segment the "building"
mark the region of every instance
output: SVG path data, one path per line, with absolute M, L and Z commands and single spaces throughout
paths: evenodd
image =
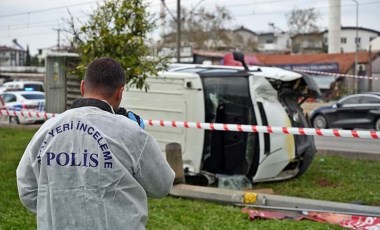
M 327 49 L 324 43 L 323 42 L 323 33 L 319 32 L 315 32 L 313 33 L 301 34 L 297 34 L 291 37 L 291 41 L 292 47 L 291 46 L 292 53 L 298 54 L 301 53 L 305 54 L 310 53 L 325 53 Z
M 328 53 L 294 55 L 270 54 L 255 54 L 256 58 L 264 65 L 276 66 L 293 70 L 309 70 L 321 72 L 320 74 L 310 74 L 316 81 L 322 92 L 326 94 L 329 89 L 331 84 L 338 79 L 342 82 L 342 86 L 341 90 L 345 93 L 349 93 L 371 91 L 380 91 L 380 80 L 375 80 L 361 79 L 349 77 L 339 77 L 333 73 L 356 75 L 369 76 L 377 78 L 380 77 L 380 52 L 372 52 L 360 51 L 358 54 L 358 63 L 360 71 L 356 74 L 355 73 L 355 52 L 327 54 Z
M 211 39 L 200 39 L 196 41 L 194 40 L 190 41 L 191 36 L 185 31 L 183 31 L 181 37 L 182 37 L 181 44 L 183 46 L 189 46 L 193 49 L 201 50 L 220 51 L 225 51 L 240 50 L 244 52 L 253 52 L 276 53 L 286 53 L 291 51 L 291 40 L 288 33 L 281 31 L 257 33 L 242 26 L 241 26 L 233 30 L 222 30 L 214 32 L 208 32 L 198 33 L 199 37 L 202 38 L 208 37 Z M 176 47 L 176 33 L 170 33 L 163 36 L 163 41 L 158 45 L 165 48 Z
M 356 36 L 356 27 L 350 27 L 352 26 L 348 27 L 341 27 L 341 31 L 340 33 L 341 37 L 340 41 L 341 47 L 341 52 L 347 53 L 350 52 L 355 52 L 356 50 L 356 42 L 355 44 Z M 368 47 L 371 41 L 376 38 L 380 36 L 380 32 L 375 30 L 370 29 L 361 27 L 358 27 L 358 50 L 368 50 Z M 322 31 L 323 35 L 323 42 L 326 47 L 328 46 L 328 30 Z
M 268 53 L 286 53 L 290 51 L 291 47 L 291 39 L 288 33 L 282 31 L 282 32 L 278 33 L 274 32 L 270 32 L 258 33 L 258 50 L 259 52 Z
M 54 45 L 52 46 L 43 48 L 39 48 L 38 50 L 38 54 L 37 56 L 40 62 L 46 61 L 45 60 L 46 56 L 52 53 L 69 53 L 71 52 L 73 48 L 70 46 L 65 45 L 57 46 L 59 45 Z
M 380 51 L 380 36 L 378 37 L 377 38 L 372 40 L 369 45 L 368 48 L 368 50 L 376 51 Z
M 246 52 L 251 52 L 258 51 L 258 34 L 253 31 L 248 29 L 243 26 L 231 31 L 229 35 L 230 37 L 231 44 L 230 45 L 229 50 L 237 49 L 238 50 L 242 50 Z
M 341 91 L 344 93 L 349 93 L 371 91 L 380 91 L 380 80 L 375 79 L 380 79 L 380 51 L 367 52 L 361 50 L 358 54 L 358 62 L 360 70 L 357 75 L 368 76 L 374 77 L 375 80 L 352 78 L 353 77 L 340 77 L 335 74 L 342 74 L 355 75 L 355 52 L 330 54 L 326 53 L 302 54 L 279 54 L 257 53 L 246 53 L 246 57 L 254 57 L 261 65 L 268 66 L 277 66 L 282 68 L 294 70 L 315 71 L 319 72 L 319 74 L 310 74 L 316 81 L 323 94 L 322 96 L 326 97 L 329 92 L 331 86 L 335 81 L 339 81 L 341 85 Z M 208 51 L 194 50 L 194 63 L 203 63 L 207 62 L 211 64 L 216 64 L 223 65 L 225 55 L 232 52 Z
M 27 53 L 24 49 L 11 47 L 4 46 L 0 46 L 0 66 L 24 66 L 26 61 L 26 53 Z

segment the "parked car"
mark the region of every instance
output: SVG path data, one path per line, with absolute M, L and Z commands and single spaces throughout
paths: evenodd
M 310 116 L 312 127 L 319 128 L 333 128 L 354 129 L 358 128 L 373 129 L 380 131 L 380 92 L 373 92 L 369 93 L 365 93 L 357 94 L 346 96 L 342 98 L 335 103 L 329 106 L 320 107 L 312 111 Z
M 15 111 L 36 111 L 43 112 L 45 109 L 45 95 L 43 92 L 35 91 L 8 91 L 10 92 L 5 92 L 0 95 L 4 102 L 7 109 Z M 18 124 L 23 123 L 33 123 L 40 122 L 46 120 L 43 118 L 35 118 L 20 116 L 11 116 L 9 119 L 10 123 L 14 122 Z
M 39 81 L 32 81 L 22 80 L 18 80 L 16 81 L 12 81 L 4 83 L 0 86 L 0 93 L 6 92 L 9 91 L 37 91 L 44 92 L 44 83 Z

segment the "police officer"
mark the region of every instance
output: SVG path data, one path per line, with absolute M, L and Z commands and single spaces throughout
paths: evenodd
M 83 98 L 76 100 L 72 108 L 57 116 L 46 121 L 35 134 L 26 149 L 17 169 L 17 185 L 20 198 L 25 207 L 37 214 L 37 229 L 145 229 L 148 214 L 147 205 L 147 197 L 161 198 L 167 195 L 172 187 L 174 176 L 174 172 L 163 157 L 158 144 L 154 138 L 143 129 L 143 121 L 133 114 L 119 108 L 126 79 L 124 71 L 120 63 L 107 57 L 94 60 L 87 68 L 85 77 L 81 84 L 80 88 Z

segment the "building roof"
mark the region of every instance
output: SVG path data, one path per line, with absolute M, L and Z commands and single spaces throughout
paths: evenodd
M 243 31 L 247 32 L 253 35 L 257 36 L 257 33 L 243 26 L 240 27 L 236 29 L 232 31 L 235 31 L 233 32 Z
M 374 33 L 380 36 L 380 31 L 375 30 L 367 28 L 362 27 L 358 27 L 358 30 L 361 31 L 366 31 Z M 356 30 L 356 27 L 354 26 L 341 26 L 341 30 Z M 324 33 L 328 32 L 328 29 L 327 29 L 323 31 L 321 32 Z
M 354 68 L 355 62 L 355 52 L 351 53 L 343 53 L 329 54 L 325 53 L 311 54 L 275 54 L 259 53 L 251 54 L 245 53 L 246 56 L 255 56 L 259 62 L 263 65 L 289 65 L 306 64 L 329 63 L 339 63 L 339 72 L 344 74 L 349 72 L 349 70 Z M 193 54 L 206 57 L 215 58 L 223 58 L 227 54 L 232 52 L 211 51 L 193 50 Z M 379 56 L 380 56 L 380 52 L 372 52 L 371 57 L 368 51 L 359 51 L 358 54 L 358 64 L 365 64 Z
M 337 62 L 339 65 L 339 73 L 348 73 L 348 71 L 354 67 L 355 61 L 355 52 L 352 53 L 343 53 L 329 54 L 325 53 L 315 54 L 296 54 L 298 55 L 290 54 L 263 54 L 259 53 L 255 54 L 258 60 L 264 65 L 274 65 L 297 64 L 302 64 L 325 63 L 330 63 Z M 379 53 L 373 52 L 370 58 L 369 52 L 358 52 L 358 63 L 368 63 L 369 60 L 373 60 L 375 57 L 379 56 Z
M 24 50 L 15 48 L 6 46 L 0 46 L 0 52 L 3 51 L 22 51 L 27 52 Z

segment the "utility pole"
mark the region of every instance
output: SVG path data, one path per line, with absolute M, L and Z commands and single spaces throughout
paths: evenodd
M 161 0 L 160 15 L 160 31 L 161 41 L 163 42 L 161 42 L 163 45 L 165 33 L 165 16 L 166 18 L 165 9 L 165 0 Z
M 57 31 L 57 50 L 59 53 L 60 49 L 60 31 L 63 29 L 58 29 L 60 28 L 56 29 L 52 29 Z
M 180 56 L 181 40 L 181 11 L 180 0 L 177 0 L 177 63 L 180 63 Z
M 359 4 L 357 0 L 351 0 L 354 1 L 356 4 L 356 29 L 355 46 L 355 62 L 354 75 L 357 75 L 358 73 L 358 47 L 359 43 L 358 36 L 358 10 Z M 355 85 L 354 90 L 356 94 L 358 91 L 358 78 L 354 79 L 355 83 Z
M 367 66 L 367 76 L 371 78 L 369 79 L 368 80 L 368 90 L 370 93 L 373 89 L 373 81 L 371 77 L 372 77 L 372 47 L 370 44 L 369 48 L 368 57 L 369 62 Z

